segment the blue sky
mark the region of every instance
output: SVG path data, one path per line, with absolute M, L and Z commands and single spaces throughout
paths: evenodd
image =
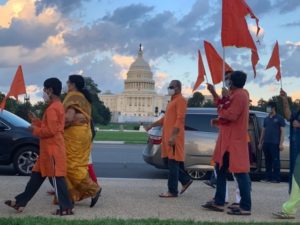
M 102 91 L 110 90 L 115 93 L 123 92 L 123 81 L 129 66 L 136 56 L 139 43 L 143 43 L 144 51 L 144 58 L 150 63 L 156 83 L 157 91 L 162 94 L 166 94 L 166 86 L 171 79 L 180 79 L 184 85 L 184 93 L 187 97 L 192 94 L 191 90 L 197 77 L 197 48 L 200 48 L 209 78 L 209 73 L 203 48 L 203 40 L 211 41 L 220 54 L 222 50 L 220 42 L 221 20 L 221 0 L 145 0 L 141 1 L 133 0 L 74 0 L 70 1 L 52 0 L 0 0 L 0 48 L 1 52 L 0 59 L 0 92 L 7 92 L 18 64 L 22 64 L 27 89 L 33 101 L 40 100 L 42 95 L 42 84 L 45 79 L 55 75 L 65 82 L 69 74 L 78 73 L 92 77 Z M 281 85 L 274 79 L 276 72 L 273 68 L 267 71 L 264 69 L 268 62 L 275 40 L 279 41 L 281 57 L 283 80 L 283 88 L 295 99 L 300 99 L 299 80 L 300 62 L 300 0 L 245 0 L 259 19 L 262 33 L 259 37 L 261 44 L 257 46 L 259 52 L 260 60 L 257 69 L 257 78 L 253 80 L 253 73 L 250 63 L 250 50 L 244 49 L 226 48 L 226 61 L 235 69 L 245 71 L 248 75 L 247 88 L 254 102 L 261 98 L 268 99 L 278 93 Z M 200 91 L 206 94 L 205 85 L 201 85 Z M 250 28 L 254 26 L 254 22 L 247 18 Z M 218 89 L 222 86 L 217 84 Z

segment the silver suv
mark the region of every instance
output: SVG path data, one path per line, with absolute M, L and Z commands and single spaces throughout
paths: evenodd
M 185 120 L 185 150 L 186 154 L 185 161 L 185 169 L 193 179 L 206 179 L 214 168 L 211 164 L 212 155 L 214 150 L 216 141 L 218 134 L 218 129 L 210 125 L 211 120 L 217 117 L 217 113 L 216 108 L 188 108 Z M 255 111 L 250 111 L 249 117 L 249 121 L 250 149 L 249 153 L 251 154 L 250 158 L 252 159 L 251 166 L 251 172 L 256 173 L 262 173 L 265 169 L 264 154 L 258 148 L 258 144 L 262 125 L 264 119 L 268 114 L 263 112 Z M 145 162 L 158 168 L 165 169 L 167 168 L 162 159 L 161 158 L 161 141 L 162 127 L 155 127 L 148 131 L 149 136 L 147 145 L 143 152 L 143 157 Z M 284 150 L 281 154 L 281 172 L 288 172 L 289 162 L 289 140 L 288 136 L 289 130 L 289 126 L 287 122 L 286 130 L 286 134 L 284 146 Z

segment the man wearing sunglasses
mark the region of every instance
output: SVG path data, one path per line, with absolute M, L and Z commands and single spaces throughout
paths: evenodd
M 185 99 L 181 93 L 181 88 L 182 86 L 180 80 L 174 80 L 170 82 L 168 89 L 168 95 L 172 96 L 167 106 L 166 112 L 164 117 L 148 126 L 146 129 L 147 131 L 153 127 L 158 126 L 163 126 L 162 143 L 162 157 L 164 161 L 168 166 L 169 170 L 168 183 L 168 191 L 159 195 L 159 197 L 166 198 L 174 197 L 178 197 L 178 181 L 182 184 L 182 188 L 179 194 L 183 194 L 193 181 L 191 179 L 184 169 L 184 161 L 185 157 L 184 144 L 184 132 L 185 116 L 187 107 L 187 103 Z

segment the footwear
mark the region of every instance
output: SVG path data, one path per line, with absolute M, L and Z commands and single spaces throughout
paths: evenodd
M 173 194 L 169 192 L 165 192 L 167 193 L 161 193 L 159 196 L 159 197 L 164 198 L 175 198 L 179 196 L 174 194 Z
M 294 215 L 285 213 L 281 211 L 281 212 L 272 213 L 273 216 L 277 219 L 295 219 L 295 216 Z
M 216 188 L 216 185 L 215 184 L 208 180 L 204 181 L 203 183 L 213 188 Z
M 232 204 L 227 207 L 227 208 L 233 210 L 231 209 L 238 208 L 239 207 L 239 203 L 232 203 Z
M 58 209 L 51 214 L 53 215 L 57 215 L 61 216 L 74 215 L 74 211 L 72 207 L 71 209 L 67 209 L 61 210 L 63 209 Z
M 245 215 L 243 216 L 247 215 L 245 216 L 251 215 L 251 211 L 246 210 L 242 210 L 242 209 L 238 207 L 239 208 L 234 208 L 227 212 L 227 214 L 232 215 Z
M 101 194 L 102 189 L 101 186 L 98 192 L 97 192 L 95 196 L 91 198 L 90 208 L 91 207 L 92 208 L 97 202 Z
M 15 201 L 7 200 L 3 203 L 10 207 L 14 209 L 19 213 L 23 212 L 23 211 L 25 207 L 24 207 L 17 205 L 17 203 Z
M 202 204 L 202 207 L 211 211 L 222 212 L 224 212 L 224 207 L 222 206 L 217 205 L 213 202 L 209 201 L 210 202 L 206 202 L 203 206 Z
M 47 194 L 53 196 L 51 195 L 55 195 L 55 191 L 53 190 L 49 190 L 46 192 Z
M 191 181 L 188 181 L 188 183 L 182 186 L 182 188 L 180 192 L 180 195 L 184 193 L 193 182 L 193 180 L 189 180 Z
M 271 183 L 271 180 L 265 179 L 261 180 L 260 181 L 260 182 L 267 183 Z

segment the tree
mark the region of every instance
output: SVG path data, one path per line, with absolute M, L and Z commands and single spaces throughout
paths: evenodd
M 188 99 L 188 107 L 200 107 L 202 106 L 204 101 L 204 97 L 201 92 L 195 92 L 193 95 L 193 97 Z
M 98 85 L 95 83 L 91 77 L 85 77 L 86 88 L 90 91 L 92 100 L 92 116 L 93 120 L 95 123 L 99 123 L 105 125 L 106 125 L 110 122 L 111 118 L 111 113 L 110 111 L 99 98 L 98 95 L 98 94 L 102 92 L 98 89 Z
M 203 107 L 210 108 L 215 108 L 216 107 L 215 103 L 211 100 L 210 99 L 208 100 L 205 102 L 204 101 Z

